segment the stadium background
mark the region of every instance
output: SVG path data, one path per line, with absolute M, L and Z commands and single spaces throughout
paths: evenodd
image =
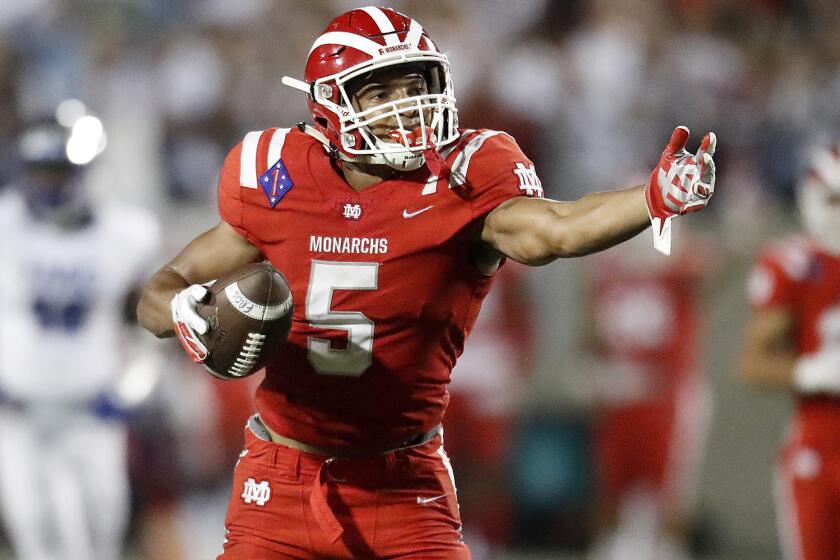
M 678 237 L 689 227 L 715 250 L 716 271 L 705 296 L 705 367 L 715 392 L 715 413 L 702 472 L 698 537 L 712 558 L 778 558 L 771 493 L 771 467 L 789 403 L 784 395 L 755 393 L 735 379 L 734 360 L 746 311 L 745 276 L 759 244 L 796 226 L 794 187 L 808 145 L 840 130 L 840 16 L 833 0 L 581 0 L 559 1 L 535 0 L 388 1 L 387 4 L 420 20 L 450 57 L 463 125 L 508 129 L 535 161 L 548 196 L 565 200 L 593 191 L 641 182 L 675 123 L 685 123 L 697 134 L 710 129 L 718 132 L 718 190 L 708 212 L 679 222 Z M 281 75 L 301 76 L 309 44 L 335 14 L 355 6 L 356 2 L 273 0 L 19 0 L 0 4 L 0 144 L 9 147 L 25 118 L 70 97 L 84 99 L 104 121 L 110 143 L 94 171 L 93 186 L 98 197 L 152 208 L 167 229 L 163 259 L 216 220 L 214 185 L 224 152 L 249 130 L 293 123 L 308 116 L 303 98 L 280 84 Z M 519 491 L 520 506 L 559 523 L 540 531 L 536 522 L 518 540 L 548 558 L 564 547 L 562 515 L 585 508 L 587 483 L 578 440 L 588 423 L 580 381 L 573 368 L 584 290 L 577 261 L 561 261 L 526 274 L 537 315 L 529 364 L 532 374 L 521 400 L 520 438 L 540 438 L 557 453 L 550 466 Z M 217 517 L 202 514 L 218 482 L 229 476 L 229 468 L 172 483 L 182 501 L 181 528 L 212 554 L 222 533 Z M 171 345 L 161 344 L 186 384 L 172 391 L 177 426 L 202 410 L 201 392 L 183 390 L 200 372 L 181 365 Z M 184 470 L 208 452 L 196 434 L 172 454 Z M 512 457 L 513 473 L 519 468 L 533 458 Z

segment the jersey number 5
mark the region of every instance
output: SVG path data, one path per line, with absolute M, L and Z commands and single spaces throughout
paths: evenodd
M 308 360 L 316 371 L 321 374 L 357 377 L 362 375 L 372 363 L 372 354 L 374 334 L 374 323 L 361 312 L 351 311 L 335 311 L 331 309 L 332 299 L 334 290 L 376 290 L 378 286 L 378 263 L 335 262 L 313 260 L 306 302 L 306 315 L 311 327 L 346 331 L 348 338 L 346 349 L 333 349 L 330 340 L 313 337 L 308 337 Z

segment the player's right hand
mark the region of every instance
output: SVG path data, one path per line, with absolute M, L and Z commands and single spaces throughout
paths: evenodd
M 797 359 L 794 366 L 793 385 L 799 391 L 806 394 L 821 393 L 840 395 L 840 349 L 831 349 L 805 355 Z
M 654 247 L 666 254 L 670 254 L 670 221 L 672 217 L 696 211 L 705 207 L 714 192 L 715 180 L 715 165 L 712 158 L 716 147 L 716 135 L 712 132 L 706 133 L 696 154 L 689 153 L 685 148 L 689 135 L 689 130 L 682 125 L 675 129 L 669 142 L 662 153 L 660 159 L 649 178 L 645 189 L 646 203 L 654 234 Z
M 188 355 L 196 363 L 203 363 L 208 354 L 207 348 L 198 337 L 207 333 L 210 325 L 196 312 L 198 305 L 209 301 L 210 293 L 206 286 L 194 284 L 175 294 L 170 303 L 175 332 Z

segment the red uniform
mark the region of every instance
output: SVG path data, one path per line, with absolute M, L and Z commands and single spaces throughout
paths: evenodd
M 686 290 L 700 287 L 697 271 L 681 262 L 649 267 L 634 264 L 632 254 L 628 257 L 612 251 L 601 256 L 591 297 L 596 350 L 611 371 L 596 428 L 597 447 L 602 491 L 618 501 L 630 491 L 639 488 L 654 492 L 663 506 L 680 511 L 690 509 L 697 484 L 701 457 L 710 415 L 710 398 L 705 382 L 698 369 L 699 339 L 698 293 L 688 297 Z
M 522 379 L 527 375 L 533 336 L 533 314 L 522 275 L 524 266 L 512 263 L 500 270 L 496 276 L 494 288 L 484 301 L 481 313 L 470 336 L 470 341 L 452 373 L 451 398 L 444 420 L 447 449 L 454 463 L 462 469 L 459 478 L 459 500 L 467 528 L 467 538 L 480 546 L 482 540 L 500 548 L 508 544 L 512 528 L 510 490 L 507 483 L 506 468 L 510 456 L 516 408 L 526 383 Z M 486 491 L 491 484 L 495 490 L 491 493 Z
M 368 557 L 417 550 L 417 515 L 407 515 L 406 508 L 428 514 L 427 525 L 443 536 L 427 543 L 425 558 L 461 558 L 468 554 L 460 542 L 460 522 L 451 482 L 440 482 L 439 472 L 449 472 L 439 438 L 410 450 L 381 456 L 382 451 L 401 448 L 439 424 L 448 400 L 446 387 L 453 367 L 492 281 L 471 264 L 470 253 L 475 227 L 490 210 L 513 196 L 542 194 L 533 166 L 508 134 L 467 130 L 442 153 L 453 172 L 448 177 L 434 178 L 426 166 L 357 192 L 346 183 L 320 143 L 296 129 L 273 129 L 249 134 L 226 158 L 220 183 L 220 213 L 223 219 L 256 246 L 289 281 L 295 303 L 290 339 L 266 369 L 266 376 L 257 393 L 257 408 L 263 422 L 275 432 L 313 446 L 335 450 L 336 455 L 375 457 L 376 467 L 362 463 L 383 475 L 354 484 L 354 472 L 337 475 L 323 466 L 326 457 L 296 452 L 249 436 L 247 451 L 237 469 L 227 526 L 229 532 L 225 558 L 254 557 L 246 542 L 293 557 L 358 557 L 360 545 Z M 283 500 L 295 498 L 297 506 L 271 507 L 248 503 L 240 494 L 259 493 L 261 479 L 278 489 L 286 483 L 289 460 L 298 485 Z M 279 534 L 275 528 L 313 515 L 324 535 L 312 536 L 313 527 Z M 279 471 L 254 458 L 274 446 L 271 462 L 285 461 Z M 419 467 L 408 475 L 393 465 L 406 461 Z M 446 494 L 448 498 L 426 504 L 422 496 Z M 354 461 L 341 459 L 345 472 Z M 399 489 L 391 486 L 396 477 L 400 480 Z
M 789 557 L 810 560 L 836 560 L 840 555 L 840 396 L 798 395 L 795 412 L 790 422 L 786 443 L 780 454 L 776 484 L 776 492 L 779 526 L 783 544 L 787 549 Z M 805 238 L 795 237 L 769 247 L 762 253 L 750 279 L 750 300 L 757 309 L 782 308 L 790 312 L 794 318 L 796 354 L 800 356 L 823 350 L 840 343 L 840 257 L 822 251 Z

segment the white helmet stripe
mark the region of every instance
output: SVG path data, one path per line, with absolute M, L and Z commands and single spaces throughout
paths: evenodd
M 399 44 L 399 38 L 395 32 L 395 28 L 384 12 L 380 8 L 374 7 L 364 7 L 360 9 L 365 11 L 374 21 L 383 35 L 387 45 L 392 45 Z
M 258 189 L 256 170 L 256 158 L 258 143 L 263 131 L 252 131 L 247 134 L 243 141 L 240 164 L 240 184 L 242 187 Z
M 268 169 L 272 166 L 281 158 L 281 154 L 285 139 L 290 130 L 287 128 L 281 128 L 276 130 L 275 130 L 271 138 L 267 154 L 267 160 L 266 164 Z
M 318 37 L 310 50 L 310 54 L 318 47 L 327 44 L 332 44 L 351 47 L 361 51 L 373 57 L 379 56 L 379 50 L 384 46 L 363 36 L 347 32 L 328 32 Z
M 420 39 L 424 30 L 417 20 L 412 19 L 407 36 L 406 41 L 414 50 L 418 47 Z

